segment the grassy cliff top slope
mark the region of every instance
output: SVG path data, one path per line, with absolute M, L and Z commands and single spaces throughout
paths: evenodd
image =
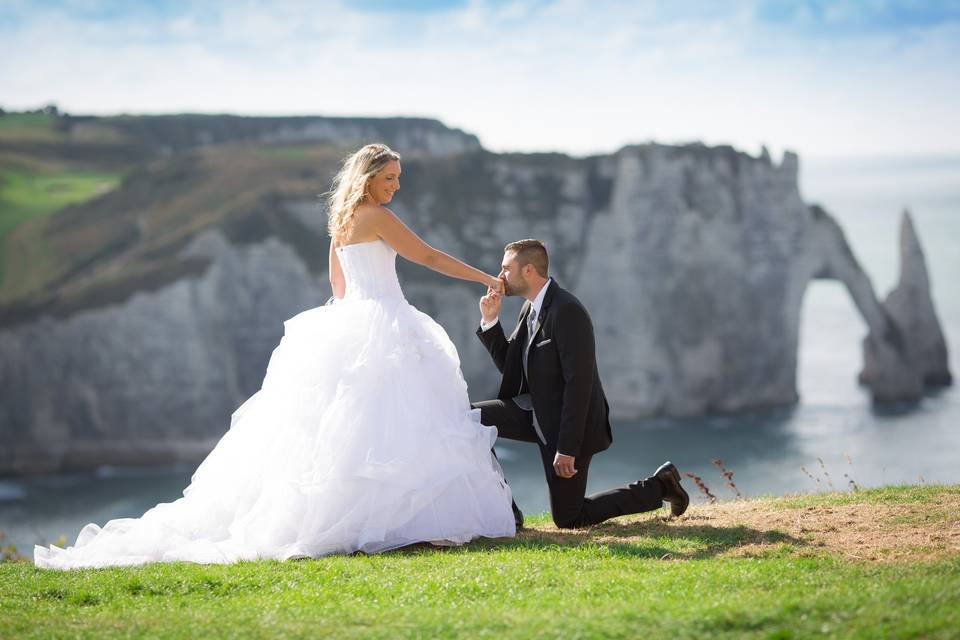
M 221 228 L 235 241 L 261 238 L 265 231 L 288 239 L 311 267 L 325 263 L 326 246 L 304 246 L 304 227 L 274 204 L 278 198 L 315 202 L 318 218 L 324 215 L 317 195 L 324 190 L 344 153 L 360 143 L 375 139 L 401 142 L 415 156 L 480 149 L 476 138 L 431 120 L 406 118 L 333 118 L 311 117 L 267 118 L 207 115 L 74 117 L 53 112 L 0 114 L 0 325 L 30 320 L 43 312 L 60 315 L 121 300 L 138 290 L 155 287 L 201 269 L 204 265 L 176 258 L 177 253 L 192 236 L 209 227 Z
M 226 565 L 155 564 L 137 568 L 62 572 L 38 570 L 29 562 L 0 564 L 0 637 L 113 637 L 139 635 L 170 637 L 290 637 L 703 638 L 909 637 L 952 638 L 960 626 L 960 486 L 925 485 L 692 506 L 684 517 L 669 520 L 661 513 L 621 518 L 585 531 L 558 531 L 541 515 L 514 539 L 478 542 L 452 549 L 424 546 L 375 556 L 353 555 L 292 562 L 260 561 Z

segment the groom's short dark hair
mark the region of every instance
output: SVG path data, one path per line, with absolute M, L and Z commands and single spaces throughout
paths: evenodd
M 549 260 L 547 250 L 543 242 L 536 239 L 525 239 L 509 243 L 505 248 L 505 252 L 509 251 L 513 251 L 517 254 L 518 266 L 521 268 L 527 264 L 532 264 L 537 272 L 542 277 L 547 277 L 549 264 Z

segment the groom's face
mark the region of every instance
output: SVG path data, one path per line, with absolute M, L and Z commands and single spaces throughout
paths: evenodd
M 507 251 L 504 255 L 502 263 L 502 267 L 499 277 L 504 281 L 505 289 L 505 295 L 510 296 L 520 296 L 525 295 L 529 288 L 529 286 L 523 274 L 523 269 L 519 266 L 516 252 L 512 251 Z

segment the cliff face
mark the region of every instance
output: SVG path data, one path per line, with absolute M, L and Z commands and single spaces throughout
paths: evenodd
M 253 247 L 232 247 L 219 232 L 205 232 L 184 249 L 184 255 L 209 259 L 209 266 L 200 277 L 179 280 L 153 292 L 134 295 L 124 303 L 80 312 L 64 320 L 44 319 L 0 333 L 0 382 L 2 386 L 0 471 L 30 471 L 93 466 L 111 460 L 124 464 L 151 463 L 193 458 L 208 451 L 229 425 L 229 415 L 262 380 L 263 368 L 282 334 L 282 320 L 326 300 L 323 288 L 290 248 L 272 237 Z
M 765 153 L 757 159 L 728 147 L 649 145 L 626 148 L 611 156 L 575 160 L 558 156 L 472 156 L 469 162 L 418 165 L 405 173 L 405 188 L 413 194 L 401 212 L 432 241 L 493 270 L 506 242 L 524 237 L 544 238 L 551 250 L 551 270 L 560 283 L 577 294 L 593 314 L 601 370 L 613 413 L 620 417 L 656 415 L 686 416 L 795 403 L 799 323 L 806 286 L 816 278 L 842 281 L 869 326 L 880 357 L 866 352 L 865 363 L 881 357 L 876 378 L 866 379 L 877 401 L 919 399 L 927 386 L 949 384 L 945 348 L 924 273 L 905 276 L 912 284 L 911 301 L 880 303 L 837 223 L 821 207 L 804 204 L 798 188 L 798 158 L 788 152 L 778 166 Z M 475 388 L 494 389 L 488 362 L 466 331 L 464 369 Z M 462 316 L 424 297 L 424 308 L 442 308 L 456 326 L 476 326 L 476 305 L 463 304 Z M 918 242 L 913 234 L 903 254 L 905 269 L 912 274 L 924 268 Z M 472 184 L 477 193 L 462 193 L 441 185 Z M 914 352 L 925 353 L 925 374 L 913 364 Z M 902 344 L 903 333 L 914 336 L 909 345 Z
M 725 148 L 648 146 L 626 148 L 612 156 L 577 161 L 558 157 L 484 157 L 444 183 L 461 184 L 470 177 L 487 176 L 486 197 L 461 203 L 454 193 L 438 199 L 416 171 L 403 187 L 416 194 L 407 214 L 417 229 L 428 229 L 432 239 L 478 261 L 499 259 L 504 243 L 527 236 L 546 240 L 551 251 L 552 270 L 559 283 L 575 292 L 592 312 L 605 387 L 616 415 L 689 415 L 795 402 L 796 347 L 800 301 L 812 267 L 803 261 L 816 220 L 800 197 L 796 183 L 797 159 L 789 154 L 781 166 Z M 461 323 L 471 327 L 476 323 L 476 304 L 467 307 Z M 478 377 L 490 365 L 481 357 L 479 371 L 468 371 Z M 451 218 L 443 209 L 464 212 Z
M 417 153 L 404 160 L 403 187 L 393 209 L 431 244 L 495 273 L 507 242 L 526 237 L 542 238 L 551 250 L 551 274 L 586 303 L 594 319 L 601 375 L 616 416 L 691 415 L 796 402 L 795 382 L 800 311 L 807 284 L 816 277 L 843 280 L 871 330 L 863 375 L 878 399 L 919 398 L 927 385 L 949 384 L 945 346 L 933 308 L 919 243 L 906 219 L 901 284 L 881 305 L 836 223 L 824 210 L 804 204 L 797 186 L 798 158 L 787 153 L 780 165 L 724 147 L 647 145 L 625 148 L 613 155 L 579 159 L 558 155 L 497 155 L 478 150 Z M 0 472 L 198 458 L 228 429 L 230 412 L 258 388 L 285 319 L 328 298 L 324 212 L 312 195 L 326 186 L 332 166 L 327 162 L 323 176 L 307 176 L 259 195 L 240 198 L 237 206 L 217 218 L 188 198 L 172 212 L 199 208 L 179 225 L 180 235 L 151 236 L 153 213 L 140 199 L 109 196 L 126 203 L 111 215 L 132 217 L 144 231 L 125 249 L 83 262 L 0 328 Z M 401 261 L 400 274 L 408 300 L 443 324 L 457 345 L 473 399 L 488 398 L 496 390 L 496 371 L 475 335 L 480 287 L 448 279 Z M 105 298 L 89 283 L 133 265 L 149 287 L 128 285 L 128 291 Z M 88 237 L 97 224 L 98 203 L 73 215 L 89 222 L 64 238 Z M 199 175 L 219 176 L 222 159 L 198 159 Z M 512 299 L 502 312 L 503 323 L 512 327 L 520 301 Z M 294 165 L 271 165 L 271 179 L 282 181 Z M 267 174 L 256 163 L 237 185 Z
M 796 401 L 795 380 L 798 302 L 789 299 L 801 263 L 795 258 L 812 221 L 796 187 L 796 159 L 788 154 L 781 166 L 726 149 L 647 147 L 621 150 L 610 169 L 615 187 L 609 208 L 598 215 L 587 238 L 580 289 L 589 308 L 604 309 L 598 339 L 611 394 L 622 402 L 621 412 L 632 414 L 694 415 L 710 411 L 731 411 L 749 406 L 783 404 Z

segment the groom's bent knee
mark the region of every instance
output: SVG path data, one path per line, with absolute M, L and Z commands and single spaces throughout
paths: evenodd
M 581 514 L 571 515 L 552 513 L 552 518 L 556 527 L 560 529 L 575 529 L 582 528 L 589 525 L 584 523 Z
M 502 401 L 496 400 L 487 400 L 485 401 L 471 402 L 471 408 L 475 410 L 478 409 L 481 411 L 481 423 L 488 426 L 498 426 L 503 420 L 503 412 Z

